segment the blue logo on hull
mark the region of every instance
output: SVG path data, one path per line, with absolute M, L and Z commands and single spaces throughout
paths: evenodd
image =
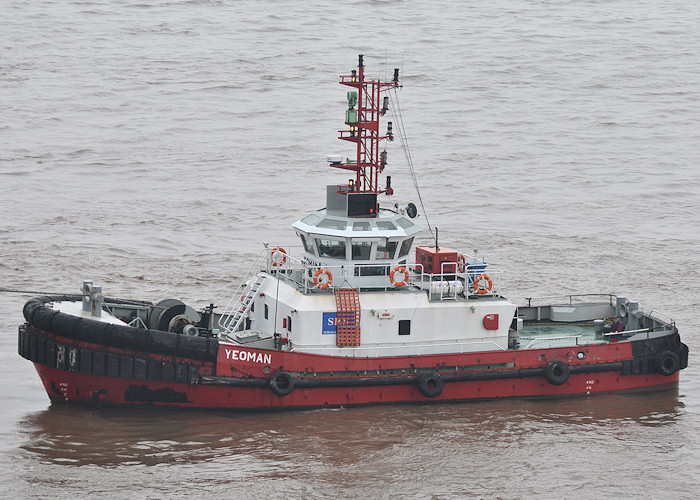
M 324 312 L 323 314 L 322 335 L 332 334 L 337 334 L 336 323 L 336 319 L 337 313 L 333 312 Z

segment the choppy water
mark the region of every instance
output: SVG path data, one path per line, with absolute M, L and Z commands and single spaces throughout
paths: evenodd
M 2 5 L 0 37 L 0 361 L 0 494 L 17 497 L 263 497 L 581 497 L 694 497 L 700 482 L 700 397 L 696 388 L 700 289 L 700 7 L 692 0 L 495 0 L 491 2 L 407 1 L 290 2 L 286 1 L 6 1 Z M 401 109 L 428 217 L 440 230 L 442 244 L 473 250 L 505 270 L 501 285 L 512 299 L 592 292 L 619 292 L 674 317 L 691 352 L 690 367 L 682 373 L 678 392 L 555 400 L 519 400 L 422 407 L 398 406 L 275 414 L 106 411 L 51 407 L 31 364 L 16 354 L 16 331 L 23 303 L 35 292 L 77 292 L 82 279 L 93 278 L 111 296 L 156 300 L 176 297 L 198 306 L 226 301 L 264 241 L 296 245 L 290 222 L 324 204 L 324 184 L 343 181 L 342 173 L 324 165 L 325 154 L 348 152 L 336 133 L 342 126 L 346 94 L 336 78 L 356 67 L 358 53 L 365 54 L 368 75 L 389 76 L 394 65 L 402 68 Z M 417 201 L 399 143 L 390 144 L 389 167 L 399 204 Z

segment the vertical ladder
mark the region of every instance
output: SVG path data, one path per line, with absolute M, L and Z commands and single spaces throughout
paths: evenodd
M 265 279 L 266 278 L 258 273 L 247 288 L 246 294 L 242 296 L 240 302 L 234 302 L 223 312 L 218 324 L 223 328 L 226 334 L 229 334 L 237 331 L 244 318 L 245 314 L 253 300 L 257 292 Z
M 336 345 L 340 347 L 360 346 L 360 304 L 359 300 L 358 289 L 354 288 L 335 288 L 335 295 L 337 311 L 336 320 L 336 328 L 337 332 L 336 339 Z

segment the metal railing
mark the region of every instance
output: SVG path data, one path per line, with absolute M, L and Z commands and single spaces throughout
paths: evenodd
M 499 350 L 506 351 L 507 347 L 501 346 L 495 342 L 490 340 L 484 340 L 483 341 L 452 343 L 434 343 L 403 345 L 399 346 L 394 345 L 341 348 L 334 345 L 330 346 L 303 344 L 290 342 L 290 351 L 300 350 L 309 351 L 331 355 L 347 355 L 349 349 L 368 355 L 367 353 L 372 353 L 374 357 L 396 355 L 396 352 L 389 353 L 386 351 L 390 351 L 404 350 L 408 353 L 418 355 L 441 354 L 445 353 L 456 354 L 462 354 L 466 352 L 475 352 L 477 349 L 471 349 L 465 350 L 465 346 L 493 346 L 492 350 Z M 454 347 L 459 346 L 460 350 L 448 351 L 442 350 L 436 353 L 427 352 L 435 348 L 446 347 Z
M 568 305 L 572 306 L 577 303 L 582 301 L 586 298 L 591 297 L 606 298 L 610 305 L 613 305 L 617 295 L 606 293 L 591 293 L 589 294 L 577 294 L 543 297 L 525 297 L 528 307 L 535 307 L 538 305 L 551 305 L 555 303 L 560 304 L 568 302 Z M 533 305 L 532 301 L 538 301 Z
M 349 287 L 387 291 L 395 289 L 410 290 L 416 288 L 427 291 L 432 300 L 453 300 L 459 295 L 469 296 L 498 295 L 497 282 L 493 281 L 492 275 L 502 274 L 501 270 L 489 267 L 486 263 L 467 263 L 465 254 L 459 254 L 463 259 L 459 262 L 441 262 L 441 272 L 437 274 L 427 274 L 421 264 L 400 264 L 378 261 L 370 263 L 356 263 L 343 260 L 337 265 L 320 264 L 310 261 L 306 258 L 299 259 L 286 252 L 283 260 L 278 258 L 273 261 L 273 252 L 280 247 L 267 248 L 266 268 L 268 272 L 292 284 L 304 293 L 332 293 L 336 287 Z M 487 289 L 480 292 L 474 291 L 474 281 L 484 274 L 487 284 Z
M 549 342 L 557 340 L 561 340 L 576 339 L 574 345 L 577 346 L 579 345 L 579 340 L 583 336 L 579 334 L 580 335 L 561 336 L 551 337 L 553 336 L 547 337 L 536 337 L 535 339 L 531 340 L 529 344 L 523 349 L 528 349 L 532 346 L 537 343 L 544 342 Z
M 243 316 L 242 312 L 247 305 L 240 299 L 244 297 L 243 292 L 251 281 L 254 276 L 258 274 L 260 267 L 263 263 L 264 259 L 269 259 L 270 253 L 270 249 L 265 247 L 258 255 L 250 267 L 241 283 L 237 288 L 232 297 L 223 310 L 219 318 L 218 323 L 222 330 L 228 334 L 235 330 L 239 326 Z
M 264 279 L 263 275 L 273 276 L 290 284 L 305 294 L 312 293 L 334 293 L 335 287 L 347 287 L 383 291 L 424 290 L 430 300 L 456 300 L 460 297 L 468 298 L 499 295 L 491 275 L 502 274 L 501 270 L 493 268 L 482 262 L 469 262 L 465 254 L 458 253 L 459 262 L 441 262 L 441 274 L 427 274 L 421 264 L 399 264 L 392 262 L 355 263 L 342 260 L 336 265 L 321 264 L 310 260 L 306 257 L 300 259 L 278 246 L 266 245 L 257 256 L 221 314 L 218 324 L 226 334 L 238 330 L 243 321 L 248 304 L 253 298 L 247 296 L 257 291 L 253 285 Z M 474 290 L 474 283 L 480 275 L 485 275 L 488 289 L 480 292 Z M 256 275 L 262 277 L 258 281 Z
M 675 320 L 669 316 L 653 309 L 647 315 L 652 321 L 660 323 L 662 325 L 667 325 L 671 327 L 675 327 Z

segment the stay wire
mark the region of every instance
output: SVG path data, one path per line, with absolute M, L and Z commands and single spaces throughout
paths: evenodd
M 397 125 L 398 125 L 397 129 L 401 143 L 402 148 L 408 164 L 410 173 L 419 201 L 425 219 L 432 238 L 437 245 L 436 239 L 426 211 L 418 183 L 416 174 L 411 154 L 408 146 L 408 142 L 403 119 L 402 113 L 399 102 L 397 91 L 395 87 L 393 95 L 389 93 L 392 104 L 392 108 L 395 110 L 394 115 L 398 121 Z

